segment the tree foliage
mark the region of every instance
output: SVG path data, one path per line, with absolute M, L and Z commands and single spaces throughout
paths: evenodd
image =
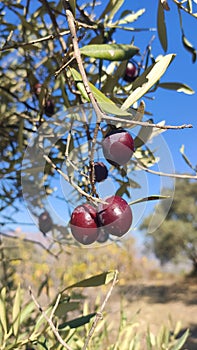
M 129 168 L 109 166 L 116 194 L 130 198 L 130 187 L 137 188 L 141 187 L 133 175 L 135 170 L 147 170 L 158 161 L 152 149 L 147 144 L 148 140 L 169 128 L 184 128 L 185 126 L 169 127 L 152 119 L 141 98 L 148 95 L 149 99 L 160 88 L 171 89 L 189 94 L 195 93 L 188 85 L 181 82 L 159 82 L 174 59 L 177 53 L 167 53 L 167 30 L 165 20 L 169 6 L 167 1 L 158 1 L 158 12 L 157 29 L 163 55 L 160 51 L 154 57 L 152 48 L 151 29 L 136 26 L 138 19 L 143 16 L 145 9 L 133 11 L 129 8 L 123 10 L 124 0 L 101 2 L 101 6 L 94 0 L 90 3 L 76 0 L 41 0 L 37 1 L 23 0 L 7 0 L 0 3 L 0 28 L 1 32 L 0 45 L 0 144 L 1 165 L 0 170 L 1 186 L 0 201 L 1 223 L 5 230 L 1 235 L 0 248 L 1 271 L 0 308 L 0 346 L 4 349 L 22 348 L 35 346 L 39 349 L 86 349 L 106 303 L 116 282 L 117 271 L 104 272 L 70 285 L 60 267 L 57 284 L 64 284 L 60 291 L 44 310 L 38 303 L 31 289 L 30 293 L 32 300 L 23 302 L 25 292 L 21 286 L 16 284 L 21 277 L 21 271 L 34 277 L 33 285 L 39 298 L 45 288 L 48 297 L 49 284 L 53 276 L 52 265 L 48 254 L 44 265 L 38 258 L 38 264 L 32 267 L 28 252 L 30 239 L 23 238 L 27 249 L 18 250 L 4 239 L 11 224 L 15 223 L 14 214 L 20 211 L 25 201 L 32 215 L 38 216 L 48 203 L 57 199 L 66 206 L 68 220 L 72 207 L 85 199 L 97 205 L 101 199 L 94 181 L 93 163 L 101 156 L 101 143 L 112 124 L 135 132 L 135 158 L 129 164 Z M 104 337 L 107 331 L 107 323 L 103 323 L 93 341 L 94 349 L 131 348 L 136 349 L 141 346 L 141 342 L 130 324 L 124 328 L 120 324 L 120 331 L 116 340 L 105 345 Z M 40 241 L 36 244 L 57 259 L 60 257 L 64 247 L 73 244 L 66 222 L 60 223 L 59 218 L 55 217 L 51 235 L 46 238 L 47 247 Z M 147 333 L 147 349 L 153 349 L 155 343 L 160 349 L 164 343 L 167 349 L 180 350 L 188 335 L 188 331 L 177 340 L 178 332 L 171 333 L 162 328 L 158 336 Z M 81 291 L 73 292 L 76 288 L 97 287 L 108 283 L 112 284 L 101 307 L 96 306 L 90 312 Z M 182 14 L 197 17 L 192 7 L 192 1 L 185 2 L 172 0 L 178 10 L 180 21 L 180 29 L 183 45 L 191 54 L 194 63 L 197 52 L 186 36 L 182 23 Z M 127 62 L 132 59 L 138 67 L 138 77 L 131 83 L 124 79 Z M 191 239 L 186 245 L 190 255 L 196 253 L 191 229 L 192 225 L 190 216 L 186 217 L 180 212 L 184 227 L 191 232 Z M 67 184 L 64 197 L 59 191 L 55 197 L 54 193 L 60 174 Z M 146 47 L 141 47 L 139 39 L 135 39 L 136 32 L 148 33 Z M 118 41 L 120 31 L 131 34 L 127 43 Z M 133 263 L 131 256 L 127 262 L 123 253 L 120 266 Z M 135 203 L 147 200 L 160 199 L 159 195 L 138 199 Z M 36 250 L 30 248 L 32 257 L 38 254 Z M 69 267 L 64 259 L 63 266 L 65 270 Z M 88 255 L 83 253 L 87 267 Z M 23 270 L 23 263 L 27 263 L 27 269 Z M 12 237 L 16 243 L 17 232 Z M 175 250 L 178 246 L 179 239 L 174 246 Z M 93 318 L 93 326 L 88 326 Z M 171 221 L 175 219 L 172 213 Z
M 175 193 L 172 204 L 166 218 L 156 231 L 146 234 L 149 239 L 149 247 L 161 262 L 163 264 L 169 261 L 181 261 L 188 257 L 192 261 L 195 272 L 197 265 L 197 209 L 197 183 L 186 180 L 177 180 L 176 184 Z M 156 208 L 157 221 L 162 217 L 166 211 L 166 205 L 164 200 Z M 149 218 L 146 218 L 141 225 L 141 229 L 148 229 L 149 225 Z M 168 193 L 167 189 L 165 192 Z
M 4 218 L 6 208 L 10 206 L 18 212 L 19 202 L 25 196 L 32 213 L 38 216 L 40 209 L 45 206 L 46 197 L 54 192 L 52 178 L 57 175 L 49 161 L 42 162 L 44 153 L 48 155 L 55 165 L 61 167 L 67 156 L 67 174 L 69 178 L 76 179 L 76 185 L 86 193 L 95 195 L 95 189 L 88 176 L 95 153 L 99 150 L 101 140 L 106 131 L 108 120 L 103 120 L 97 139 L 93 139 L 94 127 L 88 125 L 95 116 L 93 112 L 95 106 L 75 110 L 75 115 L 73 119 L 73 110 L 69 113 L 69 107 L 79 106 L 91 100 L 88 94 L 80 68 L 67 19 L 66 5 L 74 17 L 74 24 L 81 58 L 93 97 L 101 110 L 109 115 L 121 118 L 115 123 L 120 126 L 124 117 L 130 118 L 128 128 L 133 127 L 131 121 L 141 122 L 144 114 L 144 108 L 127 110 L 146 93 L 157 90 L 162 76 L 174 57 L 174 53 L 157 57 L 153 57 L 151 41 L 146 48 L 140 47 L 139 42 L 123 44 L 116 39 L 119 30 L 125 32 L 150 31 L 146 28 L 138 28 L 135 23 L 144 14 L 145 8 L 135 12 L 121 9 L 125 1 L 111 2 L 100 8 L 96 2 L 83 4 L 79 1 L 6 1 L 1 7 L 1 18 L 0 97 L 1 153 L 2 165 L 0 171 L 2 181 L 0 210 Z M 144 146 L 151 136 L 151 132 L 147 135 L 146 129 L 142 127 L 140 134 L 141 143 L 136 137 L 136 151 L 143 164 L 150 166 L 156 162 L 153 152 Z M 140 187 L 132 177 L 125 174 L 122 169 L 113 169 L 117 194 L 129 196 L 128 187 Z M 162 46 L 167 50 L 166 43 L 165 12 L 166 6 L 159 2 L 158 17 L 158 32 Z M 123 78 L 128 60 L 134 57 L 139 67 L 139 77 L 132 83 L 125 82 Z M 172 84 L 164 83 L 161 87 L 192 93 L 192 89 L 181 83 Z M 23 157 L 32 136 L 36 147 L 28 152 L 29 159 Z M 71 196 L 74 202 L 81 198 L 79 191 L 72 191 Z M 82 145 L 85 141 L 89 143 L 88 150 Z M 46 133 L 55 137 L 46 139 Z M 44 133 L 45 139 L 39 133 L 39 129 Z M 89 156 L 92 145 L 95 150 Z M 80 176 L 81 172 L 86 175 L 85 179 Z M 21 184 L 21 169 L 24 178 Z M 25 193 L 24 187 L 32 190 Z M 73 163 L 77 164 L 77 170 L 73 168 Z M 131 165 L 131 169 L 135 169 L 136 164 Z M 192 8 L 188 11 L 193 15 Z M 84 122 L 84 112 L 87 118 Z M 46 142 L 50 142 L 47 149 Z M 98 145 L 93 146 L 96 140 Z M 32 166 L 34 171 L 29 171 Z M 65 117 L 61 119 L 63 112 Z

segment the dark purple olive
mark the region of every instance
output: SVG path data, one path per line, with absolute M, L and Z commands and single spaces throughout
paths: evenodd
M 120 165 L 124 165 L 129 161 L 133 154 L 134 150 L 134 141 L 131 135 L 126 130 L 122 129 L 115 129 L 111 131 L 105 136 L 105 137 L 102 143 L 103 152 L 104 156 L 109 163 L 114 165 L 116 166 Z
M 109 234 L 120 237 L 124 235 L 130 228 L 133 220 L 131 208 L 125 200 L 119 196 L 111 196 L 104 200 L 109 204 L 99 204 L 98 213 L 98 219 L 99 223 L 102 227 L 103 230 Z
M 70 226 L 72 234 L 76 240 L 82 244 L 86 245 L 91 244 L 97 240 L 99 234 L 99 230 L 97 216 L 97 212 L 95 208 L 91 205 L 88 203 L 77 206 L 71 215 Z
M 50 231 L 51 231 L 52 227 L 53 227 L 53 223 L 51 217 L 47 211 L 44 211 L 39 217 L 39 228 L 40 230 L 44 235 Z

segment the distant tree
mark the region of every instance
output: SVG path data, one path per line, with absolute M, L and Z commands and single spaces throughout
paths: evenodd
M 179 261 L 189 257 L 193 264 L 193 272 L 197 275 L 197 183 L 182 179 L 177 181 L 176 184 L 175 195 L 170 209 L 165 220 L 155 231 L 150 233 L 147 231 L 148 245 L 162 264 L 164 264 L 170 261 Z M 164 214 L 166 207 L 165 201 L 162 201 L 156 208 L 157 221 L 159 222 Z M 141 230 L 148 229 L 150 221 L 150 217 L 146 217 L 141 226 Z

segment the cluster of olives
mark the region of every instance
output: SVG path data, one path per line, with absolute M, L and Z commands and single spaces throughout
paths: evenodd
M 86 245 L 91 244 L 96 241 L 101 243 L 107 241 L 110 234 L 119 237 L 123 236 L 129 229 L 132 223 L 132 212 L 130 207 L 126 201 L 119 196 L 114 195 L 103 200 L 97 208 L 89 203 L 82 204 L 76 207 L 71 215 L 70 226 L 73 237 L 82 244 Z M 132 156 L 134 151 L 134 141 L 131 135 L 125 129 L 118 129 L 114 127 L 106 135 L 102 142 L 103 155 L 109 164 L 116 166 L 122 166 L 128 163 Z M 128 61 L 123 79 L 127 82 L 131 83 L 138 77 L 139 73 L 138 65 L 133 61 Z M 108 170 L 106 166 L 103 162 L 94 162 L 94 170 L 95 182 L 103 182 L 108 176 Z M 52 220 L 48 212 L 44 211 L 39 217 L 39 226 L 40 230 L 44 235 L 52 229 Z M 54 102 L 48 97 L 45 102 L 44 111 L 46 115 L 50 116 L 54 114 Z M 37 98 L 39 98 L 42 86 L 40 83 L 34 84 L 34 93 Z
M 117 237 L 122 237 L 129 229 L 132 223 L 132 212 L 130 207 L 124 199 L 117 195 L 113 195 L 100 202 L 97 209 L 89 203 L 82 204 L 76 207 L 71 215 L 70 226 L 72 234 L 77 241 L 85 245 L 91 244 L 96 241 L 101 243 L 107 241 L 110 234 Z M 134 150 L 134 141 L 130 134 L 126 130 L 114 128 L 106 135 L 102 143 L 103 152 L 104 156 L 109 163 L 115 166 L 125 165 L 129 161 L 133 154 Z M 99 182 L 105 180 L 108 175 L 107 167 L 101 162 L 97 162 L 94 164 L 95 176 L 95 182 Z

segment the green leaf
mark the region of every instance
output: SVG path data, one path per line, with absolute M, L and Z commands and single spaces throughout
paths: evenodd
M 167 49 L 167 33 L 165 20 L 164 9 L 161 3 L 161 1 L 159 1 L 157 17 L 157 27 L 159 39 L 163 49 L 166 53 Z
M 184 160 L 190 168 L 196 172 L 197 172 L 197 168 L 196 170 L 195 168 L 185 154 L 184 149 L 185 151 L 184 145 L 182 145 L 180 149 L 180 152 Z
M 138 199 L 128 203 L 130 205 L 138 204 L 139 203 L 149 201 L 156 200 L 167 199 L 171 198 L 170 196 L 160 195 L 152 195 L 150 196 Z
M 31 316 L 33 309 L 34 311 L 34 306 L 35 306 L 33 301 L 31 302 L 30 302 L 22 308 L 20 316 L 20 320 L 21 324 L 28 316 Z
M 132 23 L 137 20 L 140 16 L 144 14 L 146 10 L 144 9 L 145 8 L 141 9 L 136 12 L 129 13 L 129 14 L 117 21 L 113 23 L 107 25 L 107 27 L 113 27 L 119 25 L 124 25 L 130 23 Z
M 76 0 L 69 0 L 69 4 L 73 15 L 75 18 L 76 14 Z
M 126 110 L 127 109 L 132 105 L 148 91 L 161 77 L 165 72 L 167 68 L 175 57 L 175 54 L 168 54 L 168 55 L 160 57 L 152 66 L 147 68 L 140 77 L 135 80 L 133 84 L 133 90 L 130 96 L 126 99 L 121 108 L 122 110 Z
M 88 323 L 91 319 L 92 318 L 97 314 L 95 313 L 90 313 L 90 314 L 71 320 L 59 325 L 58 328 L 61 329 L 68 327 L 72 328 L 76 328 L 84 325 Z
M 179 334 L 182 328 L 182 324 L 181 321 L 177 321 L 176 325 L 175 326 L 175 330 L 174 328 L 173 334 L 175 337 Z
M 191 8 L 193 8 L 192 4 L 192 0 L 187 0 L 187 7 L 188 11 L 192 13 L 193 9 Z
M 16 337 L 17 337 L 19 329 L 20 323 L 20 317 L 21 299 L 21 292 L 20 283 L 17 288 L 14 300 L 13 308 L 12 312 L 13 328 L 13 332 L 15 336 Z
M 187 329 L 183 335 L 178 339 L 176 343 L 171 349 L 172 350 L 181 350 L 187 339 L 189 335 L 189 329 Z
M 113 114 L 119 116 L 128 116 L 133 117 L 131 113 L 124 111 L 123 111 L 113 102 L 108 98 L 99 90 L 93 85 L 94 84 L 89 83 L 90 88 L 94 96 L 101 107 L 106 113 Z M 74 68 L 70 68 L 71 73 L 77 85 L 77 87 L 81 93 L 84 98 L 89 102 L 90 102 L 89 96 L 87 95 L 81 76 Z
M 185 84 L 177 82 L 166 82 L 164 83 L 159 83 L 158 86 L 165 89 L 174 90 L 178 92 L 182 92 L 186 94 L 190 94 L 189 95 L 196 93 L 195 92 L 192 88 Z
M 83 280 L 69 286 L 64 289 L 63 292 L 66 290 L 73 288 L 80 287 L 94 287 L 103 285 L 107 284 L 112 281 L 116 273 L 116 271 L 108 271 L 103 273 L 102 273 Z
M 80 303 L 78 302 L 60 302 L 60 303 L 55 311 L 55 315 L 59 317 L 63 317 L 66 316 L 67 312 L 72 311 L 79 309 Z
M 185 36 L 183 32 L 182 34 L 182 41 L 183 45 L 187 51 L 189 51 L 192 55 L 192 62 L 195 63 L 197 55 L 196 49 L 193 46 L 188 40 Z
M 135 46 L 131 45 L 123 44 L 102 44 L 98 45 L 89 45 L 85 46 L 80 49 L 81 53 L 82 54 L 86 56 L 95 58 L 108 60 L 111 61 L 122 61 L 127 60 L 131 58 L 139 52 L 139 48 Z
M 105 9 L 102 14 L 101 13 L 100 19 L 105 18 L 108 14 L 108 18 L 111 20 L 112 20 L 114 16 L 120 8 L 124 2 L 124 0 L 109 0 L 109 1 Z
M 7 326 L 6 306 L 6 289 L 5 287 L 1 290 L 0 297 L 0 321 L 5 334 L 7 334 L 8 327 Z

